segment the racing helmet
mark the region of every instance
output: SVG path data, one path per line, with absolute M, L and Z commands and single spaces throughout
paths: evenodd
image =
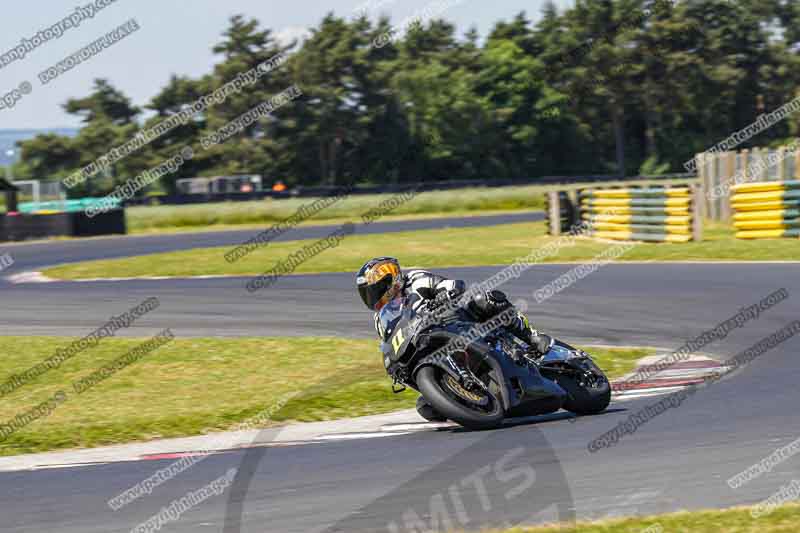
M 402 275 L 398 259 L 388 257 L 379 257 L 371 260 L 364 264 L 358 272 L 356 278 L 356 283 L 360 297 L 366 306 L 373 311 L 378 311 L 387 303 L 399 293 L 402 285 Z

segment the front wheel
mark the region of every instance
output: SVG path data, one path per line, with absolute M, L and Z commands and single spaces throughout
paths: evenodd
M 442 370 L 432 366 L 425 366 L 416 373 L 416 383 L 425 400 L 440 414 L 466 428 L 479 430 L 499 427 L 502 423 L 504 416 L 504 411 L 498 398 L 493 393 L 483 393 L 479 394 L 466 389 L 451 376 Z
M 603 411 L 608 407 L 611 397 L 611 388 L 609 382 L 604 376 L 592 385 L 580 384 L 572 377 L 560 376 L 555 381 L 569 394 L 563 405 L 564 409 L 578 415 L 590 415 L 599 413 Z

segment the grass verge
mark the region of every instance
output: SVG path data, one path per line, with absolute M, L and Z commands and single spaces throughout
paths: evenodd
M 544 222 L 535 222 L 481 227 L 401 232 L 390 235 L 349 235 L 335 248 L 328 249 L 297 266 L 295 273 L 355 272 L 367 258 L 386 255 L 398 257 L 403 265 L 423 265 L 428 268 L 509 264 L 553 242 L 554 238 L 547 236 Z M 224 255 L 230 247 L 198 249 L 120 259 L 70 264 L 45 270 L 46 275 L 60 279 L 78 279 L 108 277 L 185 276 L 208 275 L 258 275 L 314 241 L 272 242 L 234 263 L 225 262 Z M 798 260 L 800 256 L 800 239 L 768 239 L 751 241 L 736 239 L 732 229 L 719 225 L 709 225 L 706 230 L 706 241 L 696 243 L 640 243 L 615 260 L 624 261 L 726 260 Z M 587 238 L 580 238 L 559 249 L 558 253 L 549 256 L 542 262 L 573 262 L 590 260 L 614 244 Z
M 279 200 L 267 199 L 259 201 L 214 203 L 176 206 L 140 206 L 126 209 L 128 230 L 137 233 L 209 229 L 258 224 L 267 225 L 281 221 L 293 215 L 301 206 L 313 203 L 316 198 L 292 198 Z M 492 211 L 503 212 L 534 209 L 542 209 L 544 205 L 544 195 L 542 186 L 522 186 L 495 188 L 471 188 L 448 191 L 434 191 L 422 193 L 393 211 L 393 215 L 405 218 L 435 215 L 444 216 L 471 215 Z M 392 194 L 356 195 L 345 198 L 324 209 L 308 220 L 313 223 L 343 221 L 358 217 L 393 196 Z
M 280 221 L 290 216 L 300 207 L 312 203 L 316 198 L 293 198 L 274 201 L 270 199 L 246 202 L 229 202 L 176 206 L 147 206 L 133 207 L 126 210 L 128 230 L 133 233 L 200 231 L 269 224 Z M 554 189 L 571 190 L 598 185 L 594 183 L 575 183 L 568 185 L 535 185 L 504 187 L 476 187 L 442 191 L 432 191 L 423 193 L 393 211 L 393 216 L 400 219 L 485 214 L 492 212 L 505 212 L 543 208 L 545 193 Z M 322 211 L 310 219 L 310 223 L 331 222 L 342 222 L 356 218 L 392 196 L 391 194 L 351 196 Z M 632 181 L 614 181 L 604 182 L 604 186 L 645 186 L 686 185 L 687 179 L 654 180 L 644 179 Z
M 0 399 L 0 424 L 4 424 L 53 396 L 58 391 L 64 391 L 68 397 L 47 416 L 39 418 L 0 441 L 0 456 L 68 448 L 91 447 L 161 438 L 194 435 L 230 428 L 272 407 L 292 393 L 299 393 L 270 416 L 275 423 L 290 421 L 314 421 L 382 413 L 415 406 L 416 392 L 392 393 L 377 348 L 376 339 L 305 338 L 175 339 L 79 395 L 73 390 L 72 384 L 142 343 L 143 339 L 107 339 Z M 0 375 L 4 381 L 50 357 L 56 350 L 69 344 L 73 339 L 62 337 L 0 337 Z M 652 353 L 649 349 L 587 349 L 613 377 L 632 371 L 637 360 Z
M 800 504 L 790 503 L 778 507 L 771 513 L 757 519 L 751 518 L 749 506 L 724 510 L 708 510 L 676 513 L 647 517 L 618 519 L 605 521 L 577 523 L 575 528 L 568 526 L 550 526 L 530 528 L 520 528 L 485 533 L 645 533 L 716 533 L 720 532 L 731 533 L 793 533 L 797 531 L 800 520 Z

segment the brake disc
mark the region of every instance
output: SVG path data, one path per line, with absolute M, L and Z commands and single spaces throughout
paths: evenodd
M 484 396 L 481 396 L 465 388 L 456 380 L 448 374 L 445 378 L 445 382 L 452 391 L 463 399 L 480 404 L 484 403 L 488 399 Z

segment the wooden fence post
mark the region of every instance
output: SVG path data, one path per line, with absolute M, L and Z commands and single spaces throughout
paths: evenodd
M 795 153 L 795 179 L 800 179 L 800 150 L 796 150 Z
M 722 174 L 722 182 L 724 185 L 723 189 L 727 192 L 720 198 L 720 217 L 723 222 L 729 222 L 731 219 L 731 212 L 730 191 L 735 173 L 736 156 L 735 152 L 725 152 L 722 156 L 723 161 L 721 166 L 725 168 Z
M 777 149 L 777 157 L 779 162 L 778 173 L 778 178 L 781 182 L 786 180 L 786 149 L 782 147 Z
M 759 169 L 758 177 L 756 181 L 760 182 L 764 182 L 769 180 L 769 172 L 768 168 L 764 168 L 766 163 L 765 158 L 765 149 L 758 148 L 754 148 L 753 151 L 755 161 L 758 165 L 760 170 Z
M 750 152 L 747 148 L 741 151 L 742 158 L 741 162 L 742 174 L 742 183 L 746 183 L 752 180 L 752 176 L 750 174 L 749 167 L 751 160 L 750 156 Z
M 711 190 L 711 186 L 710 182 L 708 169 L 706 165 L 706 161 L 708 154 L 704 153 L 696 154 L 696 166 L 700 183 L 705 191 L 707 191 L 706 197 L 703 199 L 704 203 L 704 209 L 706 213 L 710 212 L 711 199 L 709 198 L 708 194 Z
M 703 220 L 703 215 L 701 206 L 706 195 L 702 186 L 698 184 L 690 184 L 692 203 L 691 211 L 692 215 L 692 240 L 696 242 L 701 242 L 703 238 L 702 230 Z
M 719 161 L 719 153 L 715 152 L 707 155 L 708 163 L 707 171 L 709 175 L 708 184 L 708 190 L 713 191 L 715 190 L 716 186 L 720 184 Z M 708 214 L 711 219 L 717 221 L 720 219 L 720 212 L 719 207 L 721 203 L 719 197 L 711 194 L 710 199 L 710 207 Z
M 560 195 L 558 191 L 548 191 L 548 203 L 549 213 L 548 213 L 550 225 L 550 236 L 559 236 L 561 232 L 561 218 Z

